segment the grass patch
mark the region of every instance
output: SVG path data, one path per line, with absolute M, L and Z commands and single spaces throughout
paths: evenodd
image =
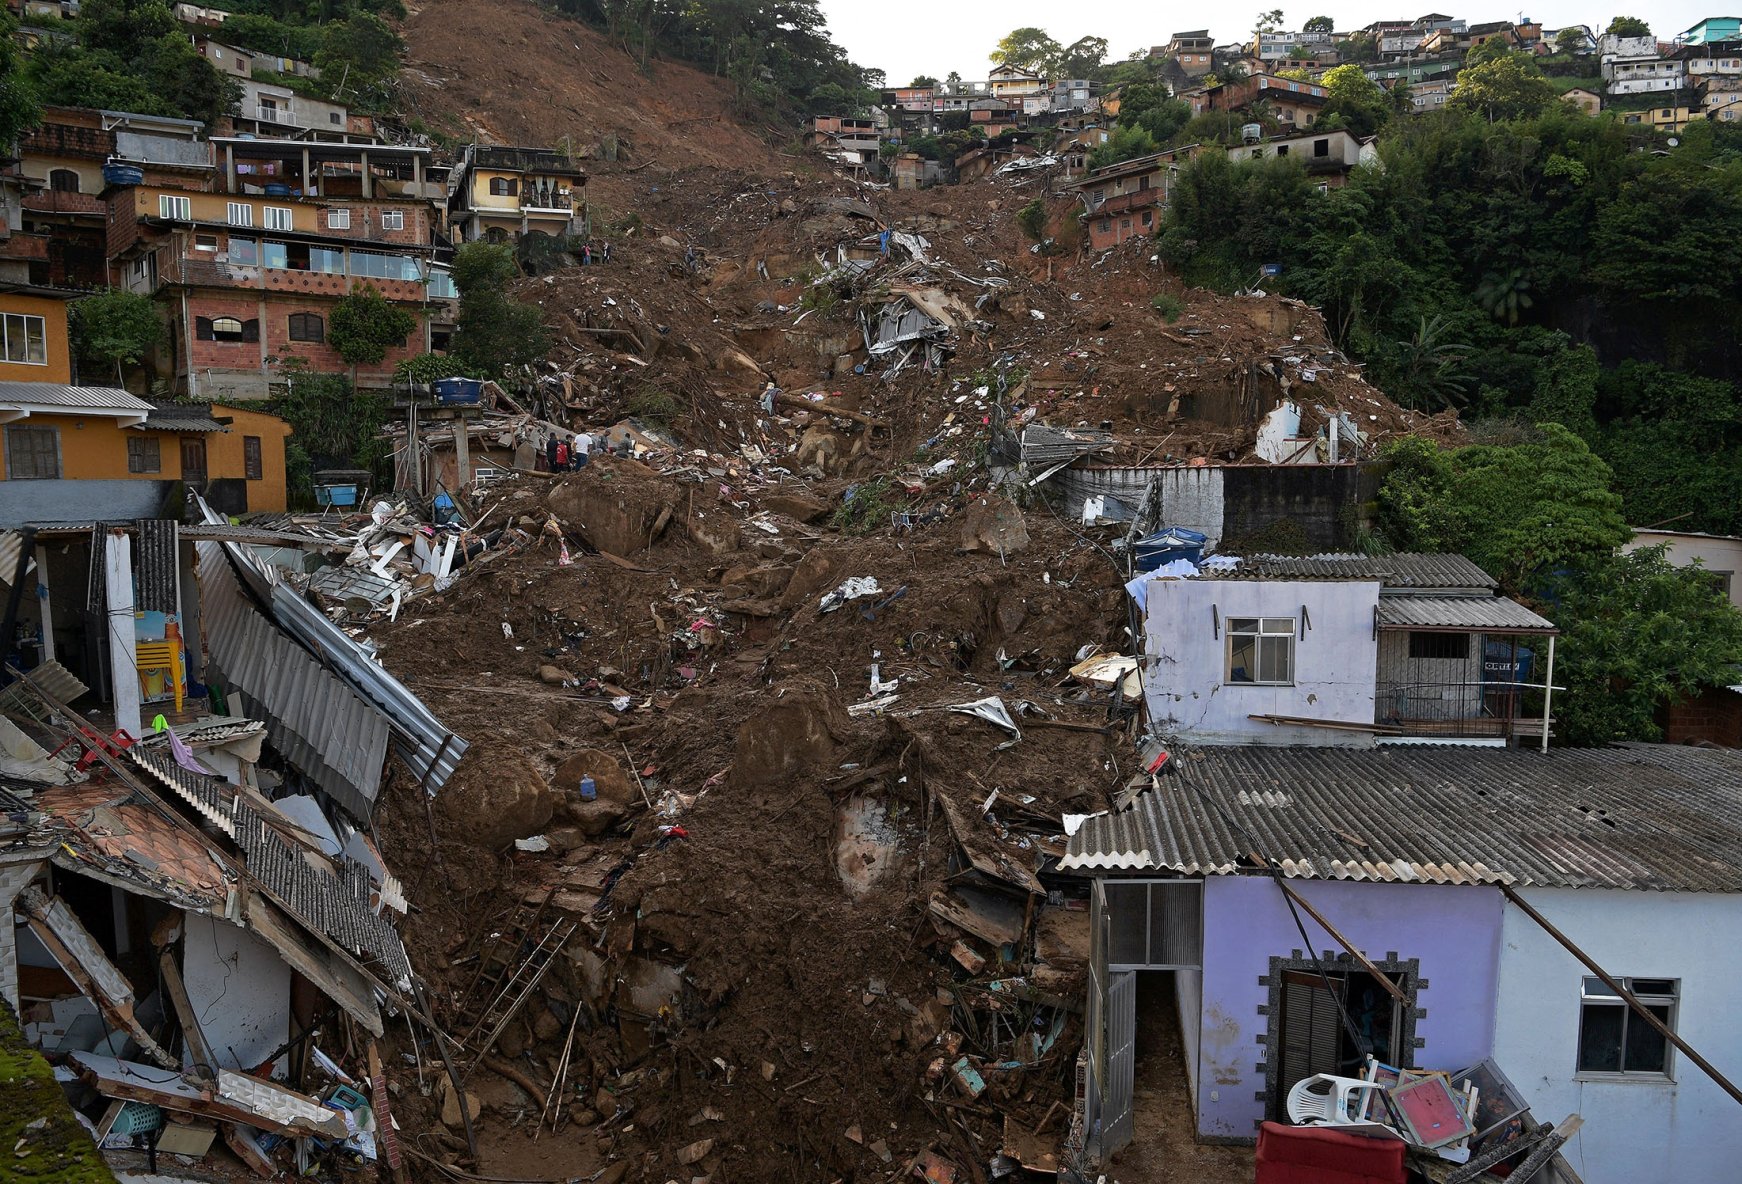
M 1169 324 L 1176 322 L 1186 309 L 1186 304 L 1183 298 L 1172 293 L 1162 292 L 1152 298 L 1152 306 L 1163 318 Z
M 0 1177 L 23 1184 L 115 1184 L 115 1178 L 87 1133 L 77 1120 L 48 1063 L 27 1042 L 9 1006 L 0 1001 L 0 1153 L 6 1157 Z M 39 1129 L 30 1129 L 33 1123 L 46 1118 L 46 1124 Z
M 889 525 L 891 515 L 907 508 L 909 500 L 905 492 L 892 477 L 884 475 L 858 485 L 849 490 L 849 495 L 831 516 L 830 524 L 845 534 L 864 535 Z

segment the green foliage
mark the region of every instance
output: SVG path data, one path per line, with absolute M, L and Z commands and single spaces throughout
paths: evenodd
M 1334 32 L 1336 26 L 1332 17 L 1320 15 L 1310 18 L 1304 23 L 1301 30 L 1308 33 L 1329 34 Z
M 473 372 L 457 359 L 448 354 L 422 353 L 403 359 L 396 364 L 393 377 L 396 384 L 407 383 L 427 385 L 442 379 L 453 377 L 485 377 Z
M 286 392 L 270 401 L 267 409 L 289 422 L 294 432 L 286 443 L 287 479 L 294 496 L 299 497 L 310 488 L 313 471 L 331 468 L 364 468 L 379 475 L 390 450 L 380 434 L 390 412 L 390 403 L 383 394 L 358 390 L 342 375 L 311 373 L 294 361 L 286 367 Z
M 1030 240 L 1040 242 L 1045 238 L 1049 215 L 1044 198 L 1037 197 L 1021 209 L 1016 216 L 1017 225 Z
M 509 367 L 531 365 L 542 357 L 548 347 L 548 336 L 539 307 L 514 301 L 506 289 L 519 274 L 512 245 L 479 241 L 462 245 L 456 252 L 451 271 L 460 293 L 459 313 L 449 353 L 475 373 L 497 378 Z
M 627 403 L 627 410 L 630 415 L 652 426 L 667 427 L 684 411 L 682 402 L 670 392 L 650 384 L 643 384 L 632 393 Z
M 1160 147 L 1150 133 L 1141 127 L 1130 127 L 1120 126 L 1106 142 L 1094 149 L 1089 155 L 1088 166 L 1092 169 L 1105 167 L 1158 152 Z
M 1170 97 L 1166 86 L 1157 82 L 1141 81 L 1126 85 L 1121 91 L 1118 122 L 1121 128 L 1142 129 L 1158 145 L 1169 143 L 1192 118 L 1190 104 Z
M 999 41 L 990 55 L 990 61 L 995 65 L 1005 64 L 1044 72 L 1046 66 L 1056 60 L 1063 51 L 1063 47 L 1043 30 L 1036 27 L 1022 27 L 1012 31 Z
M 35 91 L 22 74 L 22 55 L 14 40 L 17 25 L 9 13 L 0 12 L 0 146 L 10 146 L 19 134 L 36 126 L 40 118 L 40 108 Z
M 1615 16 L 1605 31 L 1609 35 L 1621 38 L 1637 38 L 1651 36 L 1651 30 L 1648 24 L 1639 18 L 1628 16 Z
M 897 480 L 885 475 L 852 487 L 846 492 L 842 503 L 831 516 L 830 525 L 846 534 L 863 535 L 888 527 L 893 513 L 900 512 L 911 503 Z
M 1314 195 L 1301 163 L 1294 157 L 1272 157 L 1259 161 L 1234 162 L 1221 152 L 1207 152 L 1190 159 L 1172 179 L 1160 234 L 1160 254 L 1191 283 L 1231 289 L 1248 285 L 1256 277 L 1261 263 L 1276 259 L 1297 232 L 1303 210 Z
M 1554 42 L 1556 50 L 1561 54 L 1574 55 L 1585 53 L 1590 47 L 1589 39 L 1581 28 L 1569 26 L 1558 31 Z
M 407 337 L 417 326 L 416 318 L 388 301 L 372 284 L 364 283 L 335 304 L 330 314 L 327 335 L 328 342 L 344 361 L 353 366 L 379 364 L 390 349 L 404 345 Z
M 1696 693 L 1703 687 L 1733 683 L 1742 660 L 1742 617 L 1720 591 L 1716 580 L 1701 570 L 1672 567 L 1660 547 L 1596 556 L 1575 565 L 1553 582 L 1554 618 L 1562 630 L 1555 676 L 1568 690 L 1553 700 L 1559 738 L 1576 746 L 1661 738 L 1654 717 L 1660 703 Z
M 1255 34 L 1276 32 L 1280 30 L 1283 24 L 1284 18 L 1283 10 L 1275 9 L 1260 12 L 1256 18 L 1253 30 Z
M 70 307 L 70 328 L 74 348 L 80 357 L 114 372 L 118 386 L 123 384 L 122 365 L 137 365 L 165 336 L 164 325 L 150 297 L 111 287 L 100 293 L 77 300 Z
M 1184 312 L 1186 308 L 1186 303 L 1183 298 L 1176 294 L 1167 292 L 1162 292 L 1154 296 L 1151 301 L 1152 307 L 1168 324 L 1175 323 Z
M 1609 489 L 1610 469 L 1580 438 L 1559 424 L 1541 424 L 1538 438 L 1511 445 L 1477 444 L 1442 453 L 1421 439 L 1400 441 L 1385 452 L 1393 467 L 1379 493 L 1379 521 L 1387 539 L 1399 550 L 1457 551 L 1469 557 L 1511 591 L 1526 591 L 1553 570 L 1611 553 L 1631 536 L 1621 514 L 1621 498 Z
M 1361 139 L 1376 134 L 1389 120 L 1392 110 L 1390 97 L 1384 89 L 1374 82 L 1357 65 L 1343 64 L 1326 71 L 1320 83 L 1327 92 L 1327 102 L 1320 120 L 1333 116 L 1340 117 L 1342 127 Z
M 366 13 L 355 13 L 346 20 L 328 27 L 322 50 L 315 56 L 315 64 L 319 66 L 323 85 L 331 86 L 335 97 L 361 100 L 364 106 L 377 105 L 389 97 L 405 44 L 381 17 Z
M 1502 50 L 1500 54 L 1466 68 L 1458 75 L 1458 84 L 1446 105 L 1449 111 L 1479 113 L 1491 122 L 1529 118 L 1540 115 L 1556 102 L 1558 97 L 1552 85 L 1542 75 L 1540 68 L 1524 54 Z M 1497 38 L 1472 51 L 1472 56 L 1491 45 L 1503 46 Z
M 312 62 L 325 46 L 325 33 L 321 27 L 282 22 L 270 16 L 250 13 L 233 13 L 224 23 L 222 37 L 228 43 L 260 53 Z

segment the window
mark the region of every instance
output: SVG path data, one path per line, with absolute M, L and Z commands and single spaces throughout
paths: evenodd
M 263 476 L 262 439 L 257 436 L 245 436 L 243 440 L 245 476 L 246 480 L 261 480 Z
M 417 259 L 404 256 L 365 251 L 352 250 L 349 260 L 349 273 L 354 276 L 413 281 L 421 281 L 423 277 Z
M 227 220 L 230 225 L 241 227 L 251 227 L 253 223 L 253 209 L 248 203 L 230 202 L 227 205 Z
M 428 280 L 428 293 L 433 298 L 457 298 L 458 292 L 450 273 L 440 270 L 432 270 Z
M 1466 660 L 1469 655 L 1469 634 L 1412 632 L 1409 635 L 1409 658 L 1414 659 L 1445 659 Z
M 1577 1064 L 1578 1073 L 1633 1075 L 1662 1078 L 1669 1075 L 1671 1064 L 1669 1043 L 1598 978 L 1587 977 L 1582 980 L 1580 1025 Z M 1677 979 L 1622 978 L 1617 980 L 1652 1014 L 1673 1031 L 1679 990 Z
M 80 182 L 78 174 L 72 170 L 62 169 L 50 170 L 49 177 L 49 188 L 55 192 L 80 193 Z
M 227 342 L 257 342 L 259 338 L 259 321 L 254 319 L 244 321 L 231 317 L 206 318 L 199 316 L 196 320 L 196 337 L 200 340 Z
M 264 225 L 267 230 L 290 231 L 293 227 L 293 212 L 291 208 L 266 206 L 264 210 Z
M 127 438 L 128 473 L 144 474 L 161 472 L 161 455 L 160 440 L 155 437 L 131 435 Z
M 290 341 L 324 342 L 324 321 L 320 315 L 312 313 L 296 313 L 289 316 L 288 330 Z
M 165 195 L 159 195 L 160 219 L 187 221 L 191 220 L 191 202 L 189 198 L 184 196 Z
M 1330 156 L 1328 139 L 1314 140 L 1313 151 L 1314 158 L 1325 158 Z
M 338 125 L 342 123 L 341 115 L 337 112 L 329 112 L 329 121 L 331 124 Z
M 403 230 L 405 214 L 403 210 L 385 210 L 380 213 L 380 226 L 382 230 Z
M 1228 649 L 1227 682 L 1243 684 L 1293 685 L 1293 660 L 1296 620 L 1290 618 L 1229 618 L 1227 622 Z
M 218 247 L 218 237 L 213 234 L 196 234 L 194 241 L 195 251 L 216 253 Z
M 228 247 L 229 263 L 246 266 L 258 265 L 260 258 L 260 245 L 258 240 L 230 237 Z
M 50 427 L 15 427 L 6 427 L 7 476 L 13 480 L 36 479 L 54 479 L 60 477 L 60 459 L 58 429 Z
M 1277 156 L 1281 157 L 1289 155 L 1290 146 L 1285 144 L 1277 146 Z
M 36 365 L 47 365 L 45 322 L 43 317 L 22 314 L 6 313 L 0 325 L 0 330 L 3 334 L 3 360 L 9 363 Z
M 351 211 L 347 209 L 336 209 L 328 209 L 326 215 L 328 229 L 349 229 L 351 224 Z
M 489 180 L 489 193 L 493 196 L 515 196 L 518 192 L 518 183 L 515 179 L 494 177 Z

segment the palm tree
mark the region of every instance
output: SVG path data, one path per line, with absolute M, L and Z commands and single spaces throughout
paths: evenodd
M 1404 380 L 1406 400 L 1418 409 L 1436 411 L 1465 404 L 1474 378 L 1457 370 L 1461 357 L 1472 351 L 1470 346 L 1444 340 L 1449 328 L 1444 318 L 1437 315 L 1431 318 L 1423 316 L 1412 339 L 1399 344 L 1399 371 Z
M 1522 313 L 1533 306 L 1534 300 L 1530 294 L 1531 282 L 1523 268 L 1513 268 L 1503 272 L 1492 272 L 1483 277 L 1474 293 L 1476 300 L 1496 319 L 1503 320 L 1509 325 L 1516 325 Z

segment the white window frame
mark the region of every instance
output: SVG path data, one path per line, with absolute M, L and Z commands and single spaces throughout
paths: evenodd
M 263 228 L 269 231 L 288 232 L 293 230 L 294 211 L 289 207 L 280 207 L 266 206 L 263 210 Z
M 253 208 L 249 203 L 241 202 L 227 202 L 227 221 L 229 225 L 237 227 L 253 227 Z
M 328 229 L 349 230 L 351 225 L 351 212 L 349 208 L 329 208 L 326 212 Z
M 40 316 L 9 312 L 0 317 L 0 362 L 17 365 L 48 365 L 46 319 Z
M 1628 1069 L 1625 1063 L 1629 1024 L 1646 1024 L 1631 1007 L 1598 978 L 1587 976 L 1581 979 L 1579 1032 L 1575 1044 L 1575 1080 L 1673 1083 L 1676 1047 L 1665 1039 L 1662 1068 Z M 1618 1010 L 1622 1018 L 1620 1047 L 1622 1063 L 1619 1070 L 1587 1069 L 1581 1065 L 1585 1014 L 1594 1009 Z M 1629 990 L 1645 1006 L 1667 1008 L 1666 1026 L 1673 1032 L 1677 1029 L 1682 982 L 1678 978 L 1653 976 L 1615 976 L 1616 980 Z M 1669 993 L 1649 990 L 1640 991 L 1634 984 L 1670 983 Z
M 1226 619 L 1224 654 L 1225 684 L 1233 686 L 1295 686 L 1295 646 L 1297 621 L 1295 617 L 1255 617 L 1230 617 Z M 1253 664 L 1256 668 L 1244 679 L 1235 679 L 1235 651 L 1237 639 L 1253 638 Z M 1282 655 L 1283 670 L 1277 670 L 1277 653 Z
M 190 198 L 186 196 L 166 194 L 159 194 L 159 215 L 161 219 L 176 221 L 191 221 L 192 215 Z
M 385 230 L 403 230 L 405 226 L 405 210 L 382 210 L 380 216 L 380 229 Z

